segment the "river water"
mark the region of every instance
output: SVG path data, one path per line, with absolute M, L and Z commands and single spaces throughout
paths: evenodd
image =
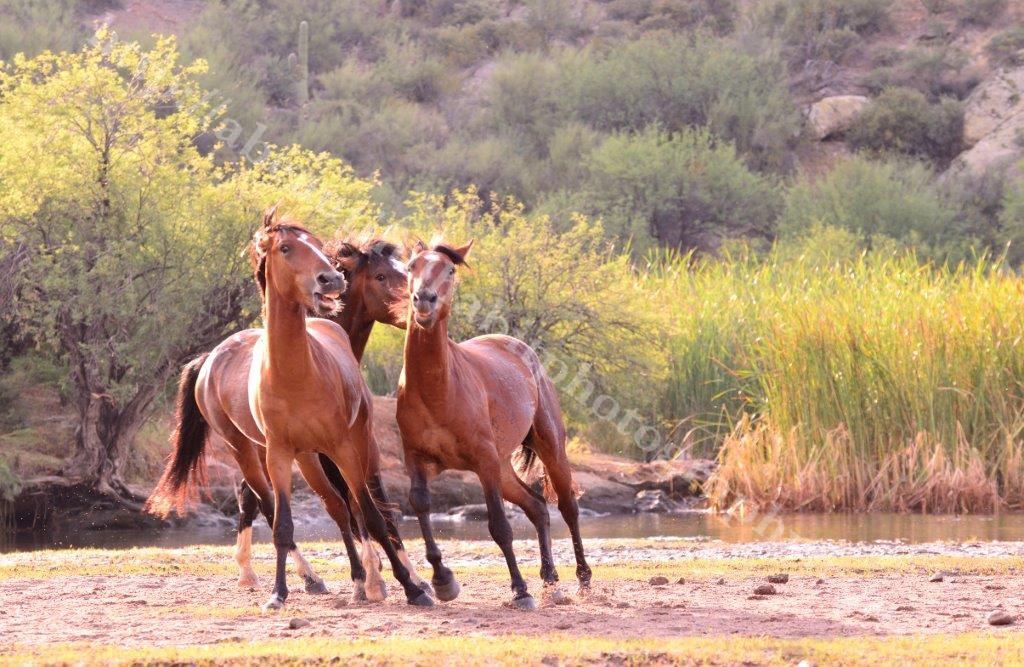
M 1024 514 L 1009 514 L 970 516 L 948 516 L 893 514 L 806 514 L 747 517 L 743 519 L 705 513 L 653 514 L 581 517 L 584 538 L 639 538 L 662 536 L 718 540 L 728 543 L 761 542 L 783 540 L 841 540 L 851 542 L 897 541 L 912 544 L 940 541 L 966 542 L 1024 541 Z M 161 531 L 80 531 L 73 535 L 49 534 L 20 535 L 0 543 L 0 552 L 79 547 L 125 548 L 142 546 L 177 547 L 199 544 L 233 544 L 234 530 L 226 525 L 218 527 L 165 529 Z M 438 539 L 490 540 L 485 520 L 456 520 L 442 514 L 433 522 Z M 296 525 L 296 542 L 338 540 L 338 529 L 327 520 L 317 519 Z M 522 516 L 512 518 L 516 538 L 531 538 L 534 534 L 532 527 Z M 420 537 L 416 520 L 405 519 L 399 524 L 402 534 L 410 538 Z M 552 516 L 553 538 L 564 538 L 569 534 L 559 516 Z M 269 542 L 271 533 L 260 518 L 255 529 L 256 541 Z

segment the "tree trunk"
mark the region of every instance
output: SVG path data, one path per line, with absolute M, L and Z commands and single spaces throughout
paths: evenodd
M 148 387 L 140 390 L 138 394 L 120 409 L 109 396 L 87 393 L 80 398 L 78 408 L 79 423 L 76 429 L 76 449 L 64 470 L 65 476 L 89 485 L 102 494 L 122 502 L 127 505 L 141 509 L 144 499 L 130 490 L 124 478 L 133 441 L 143 422 L 147 406 L 151 403 L 156 393 L 154 389 Z

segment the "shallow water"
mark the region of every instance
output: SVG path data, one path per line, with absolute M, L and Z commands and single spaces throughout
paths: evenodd
M 1024 541 L 1024 514 L 952 516 L 930 516 L 899 514 L 813 514 L 758 516 L 743 519 L 703 513 L 689 513 L 674 515 L 650 514 L 582 517 L 584 538 L 643 538 L 662 536 L 718 540 L 728 543 L 743 543 L 785 540 L 839 540 L 864 543 L 894 541 L 912 544 L 945 541 L 963 542 Z M 157 532 L 137 531 L 82 531 L 74 535 L 45 533 L 19 536 L 0 544 L 0 552 L 79 547 L 123 548 L 144 546 L 177 547 L 199 544 L 234 544 L 234 531 L 230 526 L 212 528 L 169 529 Z M 440 515 L 433 522 L 438 539 L 490 540 L 486 522 L 469 520 L 459 521 Z M 337 527 L 326 519 L 299 523 L 296 527 L 296 542 L 338 539 Z M 534 535 L 532 526 L 520 515 L 512 520 L 516 538 L 529 538 Z M 420 537 L 416 520 L 406 519 L 399 524 L 402 534 L 410 538 Z M 569 535 L 560 517 L 552 516 L 553 538 L 563 538 Z M 260 518 L 254 536 L 259 542 L 270 542 L 270 531 Z

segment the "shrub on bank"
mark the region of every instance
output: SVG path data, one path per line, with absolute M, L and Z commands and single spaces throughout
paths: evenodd
M 904 88 L 891 88 L 882 93 L 854 122 L 847 134 L 847 138 L 855 148 L 879 151 L 894 151 L 912 156 L 925 157 L 940 161 L 948 161 L 957 155 L 962 147 L 964 114 L 962 104 L 952 98 L 944 98 L 932 105 L 923 94 L 915 90 Z

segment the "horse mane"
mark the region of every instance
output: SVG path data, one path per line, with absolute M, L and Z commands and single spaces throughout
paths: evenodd
M 254 234 L 249 247 L 250 260 L 253 267 L 253 274 L 260 290 L 261 296 L 265 296 L 266 288 L 266 258 L 269 241 L 275 235 L 282 232 L 291 233 L 298 235 L 305 234 L 315 239 L 316 235 L 307 228 L 292 219 L 287 217 L 268 224 L 269 220 L 273 214 L 273 210 L 264 217 L 264 224 Z
M 443 243 L 437 243 L 433 245 L 432 250 L 442 254 L 449 258 L 455 265 L 466 265 L 468 266 L 462 254 L 452 247 Z
M 401 257 L 399 246 L 380 235 L 370 233 L 359 235 L 349 235 L 333 239 L 324 245 L 324 252 L 332 260 L 338 262 L 351 259 L 355 262 L 354 270 L 362 269 L 368 261 L 378 257 L 382 258 Z

